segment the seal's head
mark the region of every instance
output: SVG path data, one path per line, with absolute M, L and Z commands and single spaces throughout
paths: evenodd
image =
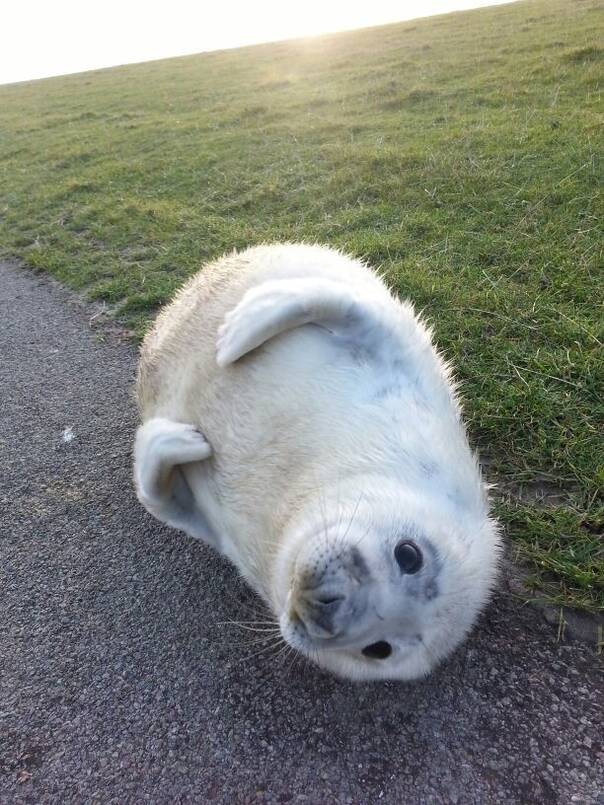
M 350 515 L 340 513 L 335 522 L 317 522 L 314 528 L 301 529 L 277 561 L 275 607 L 278 613 L 282 635 L 289 644 L 321 666 L 341 676 L 357 680 L 384 679 L 406 680 L 426 675 L 464 639 L 488 597 L 495 578 L 499 544 L 497 527 L 484 510 L 483 517 L 468 517 L 431 501 L 403 500 L 396 515 L 388 505 L 357 506 Z

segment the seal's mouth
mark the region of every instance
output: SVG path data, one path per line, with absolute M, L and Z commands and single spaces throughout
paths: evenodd
M 289 617 L 289 627 L 287 631 L 287 641 L 296 648 L 306 654 L 314 654 L 318 651 L 322 653 L 327 652 L 336 654 L 341 653 L 354 656 L 358 659 L 362 657 L 374 661 L 380 661 L 388 659 L 394 652 L 394 647 L 388 640 L 382 639 L 363 646 L 357 638 L 343 634 L 336 637 L 317 637 L 309 633 L 302 620 L 294 615 Z
M 392 653 L 392 647 L 389 642 L 382 640 L 369 645 L 362 649 L 362 654 L 368 658 L 380 660 L 387 659 Z

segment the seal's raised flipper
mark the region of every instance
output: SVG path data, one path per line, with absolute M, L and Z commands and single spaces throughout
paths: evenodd
M 328 279 L 305 278 L 268 281 L 248 291 L 238 305 L 226 315 L 224 322 L 218 331 L 217 348 L 217 364 L 222 367 L 235 362 L 245 354 L 279 334 L 306 324 L 315 324 L 352 340 L 358 345 L 370 349 L 374 346 L 380 349 L 391 347 L 398 330 L 391 308 L 369 290 L 362 296 L 350 290 L 345 283 Z
M 216 539 L 203 513 L 198 507 L 181 469 L 182 465 L 206 460 L 212 453 L 211 447 L 202 434 L 191 425 L 160 418 L 154 418 L 139 427 L 136 436 L 134 454 L 134 478 L 138 498 L 144 507 L 159 520 L 173 527 L 183 530 L 191 536 L 215 545 Z

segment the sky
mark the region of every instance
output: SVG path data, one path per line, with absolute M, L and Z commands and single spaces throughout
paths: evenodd
M 457 10 L 498 4 L 506 0 L 338 0 L 182 0 L 6 0 L 0 15 L 0 84 L 225 48 L 375 25 Z

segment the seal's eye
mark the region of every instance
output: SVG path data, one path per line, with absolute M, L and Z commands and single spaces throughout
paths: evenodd
M 414 542 L 406 540 L 398 543 L 394 551 L 395 558 L 402 572 L 406 574 L 414 574 L 418 572 L 422 566 L 423 562 L 422 554 L 420 550 Z

